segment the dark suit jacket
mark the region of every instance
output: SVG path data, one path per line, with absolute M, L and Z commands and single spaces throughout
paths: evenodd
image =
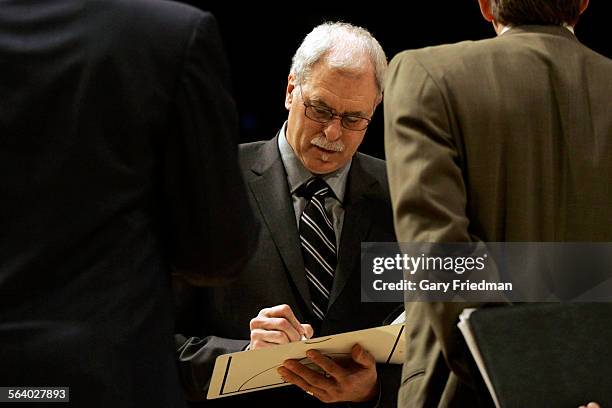
M 496 241 L 612 241 L 612 192 L 610 188 L 612 177 L 612 116 L 609 111 L 612 92 L 612 61 L 583 46 L 566 28 L 554 26 L 521 26 L 493 39 L 402 52 L 391 61 L 385 91 L 386 150 L 397 233 L 400 241 L 455 242 L 473 240 Z M 430 325 L 431 329 L 407 333 L 410 340 L 401 393 L 401 406 L 475 406 L 477 381 L 473 375 L 456 324 L 458 311 L 466 305 L 416 303 L 407 306 L 407 314 Z
M 185 294 L 179 295 L 184 303 L 179 318 L 192 321 L 183 323 L 179 330 L 179 356 L 184 383 L 191 398 L 205 398 L 216 355 L 243 350 L 249 342 L 250 335 L 249 322 L 263 308 L 281 304 L 288 304 L 302 323 L 312 321 L 313 317 L 308 287 L 304 269 L 295 217 L 285 172 L 278 148 L 278 141 L 276 137 L 269 141 L 241 145 L 239 155 L 242 170 L 249 189 L 252 206 L 256 209 L 262 225 L 255 254 L 242 271 L 240 279 L 229 286 L 211 289 L 199 289 L 195 305 L 189 305 Z M 318 336 L 378 326 L 397 305 L 392 303 L 360 303 L 360 243 L 367 241 L 395 241 L 384 161 L 358 153 L 354 157 L 348 177 L 344 203 L 345 213 L 339 248 L 338 265 L 331 294 L 330 305 Z M 291 386 L 282 389 L 258 392 L 208 402 L 212 406 L 231 406 L 242 403 L 254 405 L 275 402 L 274 406 L 318 406 L 317 401 L 295 387 Z M 399 382 L 399 365 L 389 368 L 389 378 L 383 379 L 384 398 L 394 400 L 397 389 L 393 377 Z M 386 406 L 396 406 L 393 402 Z
M 227 68 L 213 17 L 188 6 L 157 0 L 103 1 L 59 0 L 6 0 L 0 8 L 0 231 L 0 385 L 70 385 L 71 400 L 76 407 L 176 407 L 184 404 L 174 362 L 170 268 L 215 278 L 215 273 L 233 276 L 248 255 L 246 235 L 252 224 L 236 160 L 236 112 L 227 88 Z M 227 211 L 233 214 L 229 219 L 220 216 Z

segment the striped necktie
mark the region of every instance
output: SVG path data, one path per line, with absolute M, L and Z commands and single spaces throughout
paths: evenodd
M 335 197 L 330 188 L 323 179 L 315 176 L 302 185 L 298 194 L 305 197 L 308 201 L 301 215 L 299 223 L 299 231 L 306 276 L 308 281 L 314 314 L 322 322 L 328 306 L 337 260 L 336 239 L 332 222 L 325 209 L 325 197 Z

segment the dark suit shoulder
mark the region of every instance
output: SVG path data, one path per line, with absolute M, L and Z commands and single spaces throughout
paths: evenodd
M 111 2 L 101 0 L 94 3 L 99 7 L 112 10 L 113 18 L 122 14 L 126 16 L 133 17 L 137 14 L 138 19 L 133 20 L 129 27 L 137 28 L 141 24 L 159 23 L 163 22 L 168 25 L 162 30 L 156 30 L 156 35 L 161 35 L 169 29 L 183 26 L 187 22 L 203 19 L 212 18 L 211 14 L 189 5 L 177 2 L 165 0 L 132 0 L 128 2 L 120 0 L 115 0 Z
M 263 146 L 267 143 L 271 141 L 268 140 L 264 140 L 260 141 L 246 143 L 243 143 L 239 145 L 239 154 L 242 156 L 248 156 L 258 152 L 261 148 Z
M 94 50 L 112 55 L 125 55 L 126 60 L 138 62 L 144 60 L 155 59 L 138 70 L 155 69 L 160 62 L 172 61 L 176 64 L 181 62 L 196 39 L 196 32 L 207 38 L 216 36 L 216 22 L 212 14 L 182 3 L 162 0 L 136 0 L 126 1 L 114 0 L 110 2 L 101 1 L 93 2 L 87 11 L 86 38 L 97 38 Z M 163 68 L 172 71 L 171 75 L 176 75 L 170 67 Z
M 358 160 L 365 170 L 372 173 L 386 178 L 386 161 L 360 152 L 359 152 L 353 157 Z
M 374 179 L 380 187 L 382 197 L 390 201 L 387 174 L 386 163 L 385 161 L 368 155 L 363 153 L 357 152 L 353 159 L 354 161 L 354 165 L 358 165 L 363 172 Z
M 164 0 L 138 0 L 122 1 L 118 0 L 100 1 L 87 2 L 75 23 L 64 27 L 65 34 L 79 39 L 79 43 L 85 42 L 89 52 L 80 54 L 90 56 L 93 62 L 108 58 L 118 61 L 114 64 L 96 66 L 98 70 L 104 68 L 104 72 L 97 75 L 106 75 L 116 67 L 121 67 L 120 73 L 113 73 L 114 77 L 128 72 L 136 78 L 128 84 L 146 90 L 155 95 L 171 96 L 175 91 L 177 79 L 181 77 L 185 63 L 192 53 L 200 54 L 209 53 L 213 47 L 207 42 L 217 44 L 217 26 L 213 15 L 188 5 Z M 207 41 L 206 47 L 202 45 L 202 41 Z M 217 66 L 211 63 L 204 66 Z
M 261 159 L 263 152 L 264 148 L 267 144 L 272 142 L 269 140 L 265 141 L 260 141 L 245 143 L 239 145 L 238 154 L 239 164 L 243 172 L 249 172 L 250 170 L 257 161 Z

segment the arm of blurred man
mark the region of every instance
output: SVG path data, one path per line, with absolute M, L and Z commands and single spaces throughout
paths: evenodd
M 195 27 L 191 40 L 185 50 L 182 71 L 177 80 L 175 97 L 173 101 L 174 115 L 170 120 L 174 124 L 174 132 L 168 136 L 165 146 L 164 188 L 166 211 L 169 216 L 167 233 L 173 267 L 177 273 L 192 284 L 203 285 L 219 283 L 236 276 L 252 251 L 256 235 L 256 225 L 249 206 L 244 185 L 237 163 L 237 112 L 229 90 L 229 72 L 215 20 L 211 14 L 203 13 Z

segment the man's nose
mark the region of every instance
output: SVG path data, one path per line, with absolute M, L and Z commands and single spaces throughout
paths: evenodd
M 324 133 L 327 140 L 332 142 L 337 140 L 341 138 L 342 132 L 341 117 L 333 117 L 325 126 Z

